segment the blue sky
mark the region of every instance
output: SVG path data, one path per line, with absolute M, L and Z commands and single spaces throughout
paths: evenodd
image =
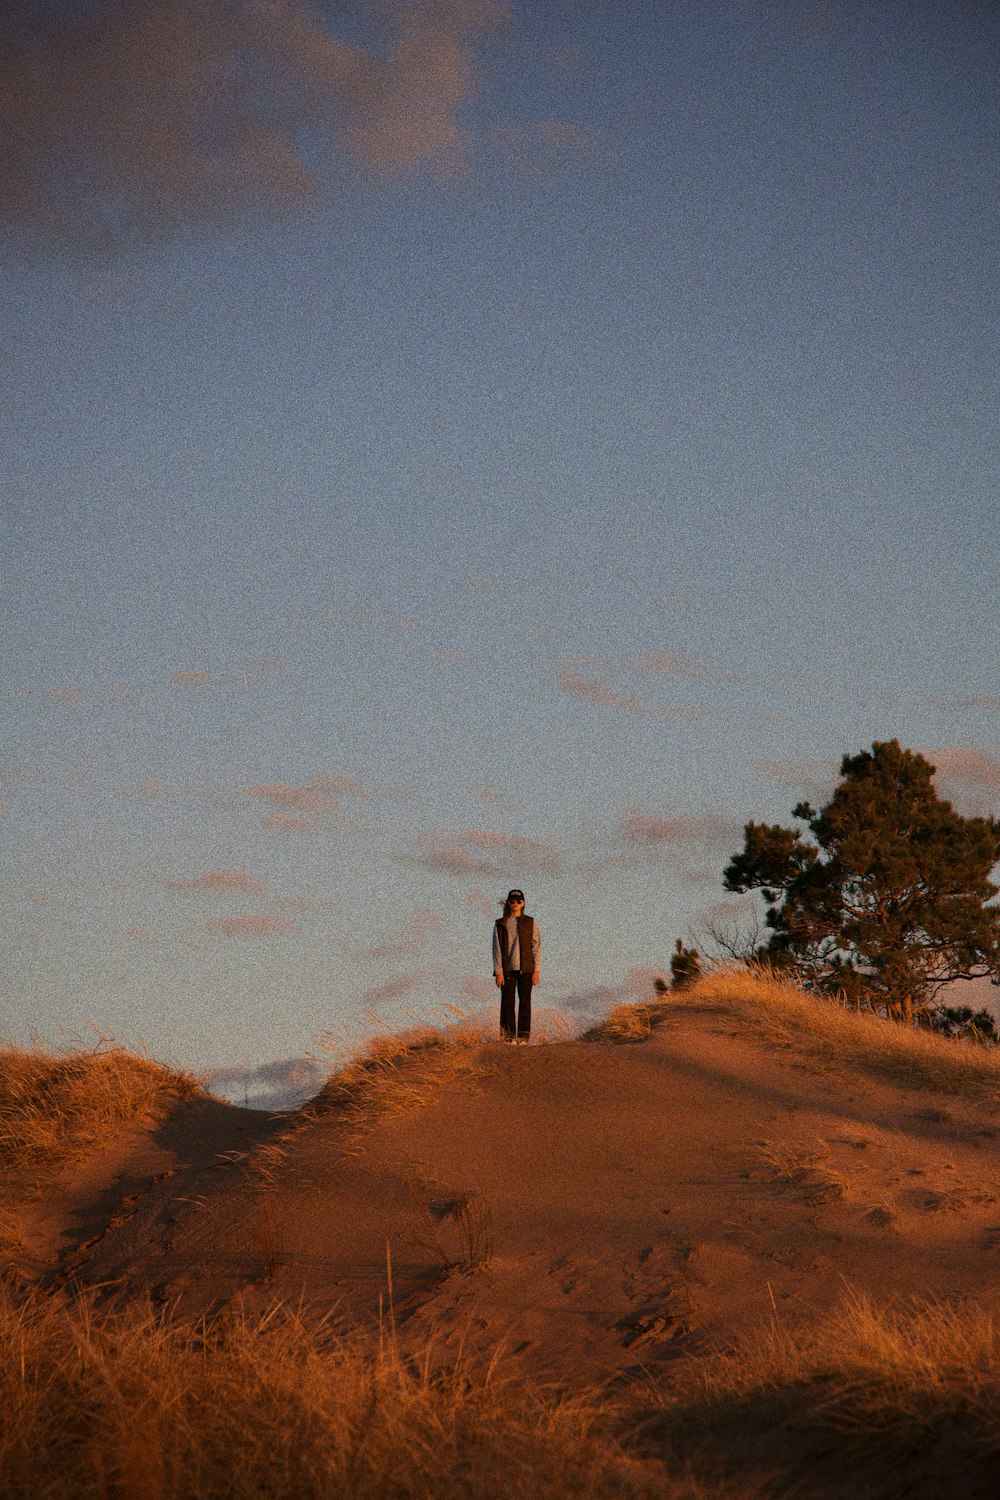
M 585 1015 L 666 967 L 673 942 L 719 914 L 721 871 L 747 817 L 777 818 L 831 780 L 839 757 L 887 736 L 933 753 L 942 790 L 970 813 L 1000 806 L 997 548 L 1000 14 L 975 3 L 486 4 L 476 0 L 398 0 L 386 5 L 64 3 L 15 5 L 4 22 L 0 127 L 18 146 L 0 175 L 4 552 L 0 848 L 1 1028 L 57 1040 L 100 1028 L 194 1067 L 252 1069 L 305 1055 L 321 1032 L 450 1003 L 487 1008 L 489 918 L 510 883 L 523 884 L 546 941 L 540 1004 Z

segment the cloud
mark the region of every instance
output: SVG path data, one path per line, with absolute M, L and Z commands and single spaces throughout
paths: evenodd
M 511 810 L 511 803 L 504 795 L 486 786 L 478 786 L 474 790 L 487 803 L 501 810 L 507 811 Z
M 972 694 L 962 696 L 935 698 L 931 700 L 936 706 L 949 711 L 961 711 L 981 709 L 992 711 L 1000 711 L 1000 697 L 984 694 Z
M 596 678 L 588 676 L 577 669 L 580 664 L 612 670 L 630 666 L 632 663 L 599 658 L 575 658 L 558 661 L 555 666 L 556 678 L 561 689 L 580 700 L 597 706 L 623 710 L 642 717 L 658 717 L 673 714 L 703 715 L 708 711 L 695 705 L 663 705 L 654 708 L 644 704 L 631 692 L 618 689 L 605 677 Z
M 245 686 L 261 686 L 271 681 L 287 664 L 282 660 L 269 655 L 238 660 L 235 669 L 214 673 L 199 669 L 182 670 L 173 673 L 169 679 L 170 685 L 176 687 L 196 687 L 233 684 Z
M 587 990 L 573 992 L 559 1002 L 560 1008 L 569 1013 L 581 1024 L 590 1025 L 602 1018 L 612 1008 L 620 1004 L 637 1003 L 656 998 L 655 980 L 669 972 L 669 961 L 663 969 L 635 966 L 629 968 L 619 983 L 612 985 L 599 985 Z
M 367 950 L 364 956 L 370 959 L 417 957 L 424 951 L 429 934 L 441 927 L 440 919 L 434 910 L 421 908 L 415 911 L 406 923 L 402 925 L 390 939 Z
M 284 910 L 292 910 L 307 913 L 319 913 L 324 914 L 333 912 L 339 909 L 339 904 L 336 900 L 329 898 L 283 897 L 276 897 L 273 904 Z
M 424 852 L 409 861 L 440 872 L 463 877 L 503 877 L 515 872 L 521 878 L 530 875 L 558 875 L 562 867 L 561 855 L 555 845 L 537 840 L 472 828 L 460 831 L 434 831 L 419 836 L 418 843 Z
M 965 816 L 994 816 L 1000 803 L 1000 760 L 986 752 L 955 745 L 920 751 L 936 768 L 935 782 L 939 793 L 943 793 Z
M 125 930 L 125 936 L 139 943 L 146 943 L 152 940 L 154 935 L 152 928 L 146 924 L 140 923 L 134 923 Z
M 499 901 L 492 901 L 481 889 L 477 888 L 467 893 L 465 900 L 465 904 L 487 918 L 494 918 L 499 915 Z
M 274 1111 L 295 1109 L 308 1102 L 323 1087 L 328 1071 L 312 1056 L 276 1060 L 255 1066 L 217 1068 L 205 1074 L 205 1082 L 210 1091 L 236 1105 Z
M 159 883 L 166 889 L 178 895 L 196 892 L 212 894 L 243 894 L 263 897 L 267 894 L 267 887 L 243 867 L 226 870 L 207 870 L 190 879 L 162 879 Z
M 0 820 L 4 819 L 8 815 L 9 809 L 8 805 L 0 802 Z
M 780 758 L 755 761 L 755 767 L 770 779 L 799 793 L 804 793 L 818 802 L 825 802 L 833 792 L 839 773 L 839 762 L 832 759 L 821 758 L 811 759 Z
M 571 122 L 554 119 L 548 119 L 525 123 L 504 123 L 495 128 L 495 136 L 502 149 L 519 170 L 531 175 L 549 172 L 570 158 L 594 157 L 597 138 L 593 132 Z
M 64 687 L 53 687 L 49 689 L 49 696 L 56 701 L 63 702 L 81 702 L 85 694 L 82 686 L 78 685 Z
M 305 206 L 325 196 L 336 170 L 389 179 L 428 170 L 442 180 L 454 179 L 467 164 L 471 143 L 458 118 L 475 85 L 474 42 L 510 17 L 507 7 L 492 0 L 388 0 L 380 9 L 392 29 L 386 55 L 331 34 L 325 10 L 311 0 L 160 0 L 144 5 L 98 0 L 85 7 L 42 8 L 26 0 L 8 0 L 0 24 L 0 135 L 6 146 L 0 173 L 0 218 L 31 246 L 74 245 L 103 251 L 131 239 L 170 234 L 192 224 L 212 224 L 261 209 L 279 211 Z
M 311 831 L 330 823 L 345 821 L 344 801 L 349 798 L 359 800 L 375 798 L 376 794 L 351 775 L 340 772 L 327 772 L 318 775 L 302 786 L 280 781 L 242 787 L 243 794 L 270 805 L 270 811 L 262 818 L 262 825 L 268 829 L 282 831 Z
M 39 904 L 46 904 L 52 902 L 55 898 L 54 893 L 50 890 L 38 890 L 29 893 L 29 899 L 32 903 Z
M 402 974 L 382 984 L 364 991 L 361 998 L 367 1006 L 375 1006 L 399 999 L 417 987 L 422 977 L 419 973 Z
M 141 786 L 142 795 L 148 798 L 154 798 L 160 796 L 166 789 L 165 783 L 158 779 L 147 774 L 143 779 Z
M 565 692 L 587 703 L 602 707 L 617 708 L 641 716 L 650 716 L 651 710 L 642 704 L 632 693 L 620 691 L 605 679 L 596 679 L 587 676 L 564 663 L 556 663 L 556 675 L 560 688 Z
M 743 825 L 735 820 L 711 814 L 680 815 L 663 818 L 656 817 L 639 808 L 626 815 L 621 822 L 621 832 L 628 842 L 651 844 L 705 842 L 709 843 L 728 842 L 742 834 Z
M 664 651 L 649 651 L 633 660 L 631 665 L 643 671 L 698 681 L 736 681 L 735 674 L 717 667 L 700 657 L 691 653 Z
M 208 931 L 224 937 L 254 936 L 281 936 L 299 933 L 298 925 L 292 920 L 267 914 L 242 914 L 237 916 L 209 917 L 205 919 L 205 926 Z
M 320 624 L 328 626 L 332 625 L 345 626 L 395 635 L 420 629 L 419 622 L 414 619 L 388 614 L 377 614 L 367 610 L 366 609 L 325 610 L 318 618 Z

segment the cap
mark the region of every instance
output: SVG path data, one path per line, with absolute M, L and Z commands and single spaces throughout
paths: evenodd
M 524 893 L 519 889 L 513 889 L 508 892 L 507 901 L 516 900 L 524 901 Z

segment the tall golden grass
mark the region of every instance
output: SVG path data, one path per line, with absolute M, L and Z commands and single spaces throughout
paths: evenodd
M 375 1348 L 339 1341 L 330 1329 L 280 1305 L 254 1320 L 236 1310 L 211 1327 L 192 1329 L 151 1314 L 98 1313 L 92 1302 L 22 1301 L 0 1292 L 0 1491 L 7 1498 L 103 1500 L 240 1500 L 263 1495 L 299 1500 L 442 1500 L 503 1495 L 511 1500 L 652 1500 L 654 1494 L 680 1500 L 691 1491 L 664 1489 L 653 1467 L 628 1456 L 614 1437 L 598 1401 L 540 1390 L 498 1369 L 475 1376 L 460 1366 L 443 1372 L 403 1357 L 390 1334 Z
M 123 1125 L 149 1126 L 161 1120 L 179 1100 L 193 1096 L 200 1088 L 192 1074 L 163 1066 L 102 1039 L 97 1049 L 60 1055 L 39 1048 L 23 1049 L 0 1046 L 0 1167 L 10 1171 L 23 1171 L 76 1159 L 116 1139 Z
M 828 1435 L 822 1446 L 829 1472 L 816 1476 L 810 1494 L 843 1493 L 843 1470 L 857 1471 L 857 1493 L 896 1495 L 996 1492 L 975 1487 L 984 1482 L 991 1486 L 1000 1470 L 1000 1329 L 987 1311 L 976 1305 L 953 1306 L 914 1299 L 907 1307 L 880 1307 L 869 1297 L 848 1293 L 839 1307 L 814 1326 L 785 1331 L 777 1317 L 766 1336 L 679 1369 L 669 1387 L 657 1388 L 644 1413 L 635 1412 L 637 1427 L 654 1438 L 668 1461 L 714 1453 L 733 1472 L 741 1467 L 740 1449 L 750 1431 L 772 1433 L 778 1441 L 795 1434 Z M 887 1460 L 896 1466 L 896 1481 L 887 1489 L 874 1488 L 863 1474 Z M 952 1477 L 953 1491 L 927 1470 L 943 1464 Z
M 951 1038 L 854 1009 L 834 998 L 820 997 L 757 968 L 721 965 L 682 990 L 655 1001 L 617 1007 L 588 1034 L 588 1040 L 641 1041 L 673 1014 L 692 1007 L 719 1009 L 776 1046 L 795 1045 L 832 1065 L 857 1068 L 912 1087 L 972 1096 L 990 1102 L 1000 1102 L 1000 1050 L 963 1038 Z

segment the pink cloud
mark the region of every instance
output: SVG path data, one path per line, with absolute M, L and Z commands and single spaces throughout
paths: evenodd
M 202 686 L 212 684 L 215 679 L 213 674 L 200 670 L 187 670 L 174 672 L 169 679 L 170 686 Z
M 817 802 L 825 802 L 833 792 L 838 776 L 839 762 L 829 759 L 810 759 L 781 758 L 755 761 L 756 768 L 778 784 L 806 794 Z
M 55 898 L 54 893 L 50 890 L 39 890 L 29 893 L 29 900 L 36 904 L 46 904 L 52 902 Z
M 313 1056 L 281 1059 L 255 1066 L 212 1069 L 205 1077 L 206 1085 L 211 1092 L 239 1105 L 245 1103 L 248 1107 L 278 1111 L 293 1109 L 305 1103 L 317 1093 L 326 1079 L 327 1071 Z
M 342 772 L 321 773 L 303 785 L 275 782 L 242 787 L 244 794 L 270 805 L 271 809 L 262 819 L 264 828 L 282 831 L 311 831 L 334 819 L 343 820 L 343 803 L 345 798 L 372 799 L 377 795 L 354 777 Z
M 377 614 L 369 610 L 349 608 L 340 610 L 326 610 L 319 617 L 319 624 L 331 626 L 345 626 L 395 635 L 419 629 L 419 622 L 411 618 L 401 617 L 389 614 Z
M 500 914 L 500 901 L 492 901 L 482 890 L 477 888 L 469 892 L 465 898 L 465 904 L 487 918 L 494 918 Z
M 986 752 L 955 745 L 926 749 L 921 752 L 936 768 L 935 781 L 938 791 L 955 804 L 956 808 L 966 816 L 994 816 L 1000 799 L 1000 760 Z
M 592 159 L 597 138 L 593 132 L 571 122 L 554 119 L 548 119 L 527 123 L 511 122 L 498 126 L 495 131 L 495 138 L 509 158 L 520 171 L 531 174 L 548 172 L 568 158 L 585 156 Z
M 299 929 L 295 921 L 266 914 L 244 914 L 237 916 L 208 917 L 204 920 L 207 931 L 226 937 L 249 936 L 280 936 L 298 933 Z
M 659 818 L 637 808 L 622 819 L 621 830 L 627 840 L 649 844 L 727 841 L 741 836 L 743 825 L 735 820 L 710 814 L 681 815 Z
M 417 987 L 422 976 L 412 973 L 401 975 L 382 984 L 364 991 L 361 998 L 366 1005 L 374 1006 L 399 999 Z
M 985 709 L 991 711 L 1000 711 L 1000 697 L 986 694 L 973 694 L 933 700 L 939 707 L 950 710 L 961 711 L 979 709 Z
M 416 858 L 415 862 L 444 873 L 467 877 L 499 877 L 515 872 L 522 877 L 529 874 L 554 875 L 561 873 L 562 861 L 558 849 L 551 843 L 474 828 L 457 831 L 434 831 L 420 836 L 418 842 L 425 852 Z
M 724 671 L 692 653 L 661 651 L 649 651 L 635 659 L 633 665 L 640 670 L 696 681 L 721 680 L 733 680 L 734 674 Z
M 8 815 L 9 809 L 8 804 L 0 804 L 0 819 L 4 818 Z
M 409 919 L 387 940 L 367 950 L 365 956 L 371 959 L 417 957 L 423 952 L 429 935 L 440 928 L 441 922 L 436 912 L 430 909 L 423 908 L 415 911 Z
M 493 789 L 486 786 L 479 786 L 474 789 L 484 801 L 501 810 L 508 811 L 512 808 L 510 801 L 502 794 Z
M 333 898 L 282 897 L 275 897 L 273 903 L 281 909 L 293 910 L 305 913 L 326 914 L 339 910 L 339 903 Z
M 606 680 L 589 677 L 561 662 L 556 667 L 557 679 L 562 690 L 584 702 L 602 707 L 617 708 L 641 716 L 648 716 L 650 712 L 633 694 L 619 690 Z
M 268 888 L 243 867 L 226 870 L 204 871 L 192 879 L 168 879 L 160 882 L 165 888 L 175 893 L 200 892 L 229 894 L 233 893 L 264 896 Z
M 385 40 L 371 48 L 333 34 L 328 9 L 294 0 L 267 0 L 235 7 L 220 0 L 162 0 L 143 6 L 96 0 L 84 9 L 65 7 L 31 20 L 31 10 L 17 5 L 10 20 L 0 19 L 0 136 L 8 146 L 0 172 L 0 215 L 30 239 L 106 251 L 125 238 L 139 239 L 268 210 L 300 209 L 322 199 L 345 169 L 377 180 L 429 172 L 444 182 L 462 174 L 472 149 L 461 115 L 476 86 L 475 45 L 483 35 L 507 23 L 510 10 L 494 0 L 397 0 L 378 9 Z
M 82 701 L 84 694 L 83 686 L 77 685 L 63 687 L 53 687 L 49 689 L 49 696 L 56 701 L 69 703 Z
M 148 925 L 141 923 L 136 923 L 125 929 L 125 935 L 136 942 L 145 943 L 151 941 L 154 935 L 152 930 Z

